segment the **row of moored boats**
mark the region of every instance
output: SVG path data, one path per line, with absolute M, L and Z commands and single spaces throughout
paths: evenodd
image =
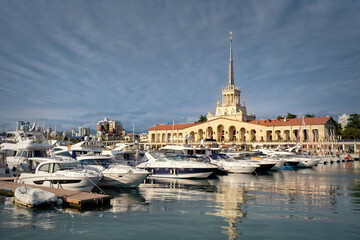
M 223 174 L 261 174 L 273 171 L 291 169 L 298 167 L 313 167 L 320 163 L 326 163 L 332 161 L 339 161 L 339 158 L 328 156 L 327 159 L 319 157 L 302 156 L 288 151 L 281 152 L 267 149 L 255 151 L 250 153 L 224 152 L 219 148 L 211 148 L 169 145 L 156 152 L 150 152 L 130 150 L 125 150 L 124 145 L 118 147 L 107 154 L 102 151 L 101 146 L 97 147 L 94 143 L 83 142 L 69 146 L 59 146 L 49 143 L 40 132 L 26 131 L 16 131 L 8 134 L 6 139 L 1 143 L 2 166 L 0 161 L 0 176 L 18 176 L 17 182 L 25 184 L 84 191 L 90 191 L 94 188 L 110 187 L 127 188 L 138 187 L 147 177 L 170 178 L 207 178 L 214 175 Z

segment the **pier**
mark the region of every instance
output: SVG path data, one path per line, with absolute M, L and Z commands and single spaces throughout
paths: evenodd
M 80 209 L 90 207 L 109 206 L 111 197 L 110 195 L 105 195 L 93 193 L 77 191 L 54 188 L 51 188 L 33 185 L 24 184 L 12 182 L 10 182 L 11 178 L 0 178 L 0 194 L 7 196 L 14 196 L 14 193 L 17 187 L 23 186 L 27 186 L 44 190 L 50 192 L 54 194 L 59 198 L 60 198 L 64 201 L 64 205 L 71 207 Z

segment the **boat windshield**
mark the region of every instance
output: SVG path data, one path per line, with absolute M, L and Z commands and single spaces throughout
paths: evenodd
M 104 166 L 108 164 L 112 163 L 112 162 L 111 158 L 106 158 L 108 159 L 103 158 L 105 159 L 88 159 L 80 160 L 81 164 L 84 165 L 100 165 Z
M 172 156 L 168 157 L 159 158 L 155 161 L 163 162 L 168 161 L 174 161 L 191 162 L 207 162 L 207 159 L 205 158 L 199 158 L 183 156 Z
M 213 154 L 209 156 L 211 159 L 216 160 L 227 160 L 231 161 L 232 159 L 225 154 Z
M 54 172 L 61 170 L 70 170 L 74 169 L 79 168 L 79 164 L 75 162 L 71 162 L 67 163 L 55 163 L 54 166 Z
M 17 152 L 16 156 L 19 157 L 29 158 L 34 157 L 48 157 L 48 155 L 46 151 L 44 150 L 31 150 L 23 149 L 25 150 L 21 150 Z

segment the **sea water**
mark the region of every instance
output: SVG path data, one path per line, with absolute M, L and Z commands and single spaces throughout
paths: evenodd
M 14 206 L 9 197 L 0 197 L 0 239 L 142 239 L 360 239 L 360 162 L 347 162 L 337 164 L 319 165 L 313 168 L 275 172 L 265 175 L 236 174 L 203 180 L 180 180 L 152 179 L 143 184 L 137 189 L 128 190 L 116 189 L 103 189 L 113 196 L 110 207 L 80 211 L 73 209 L 59 208 L 44 210 L 30 210 Z

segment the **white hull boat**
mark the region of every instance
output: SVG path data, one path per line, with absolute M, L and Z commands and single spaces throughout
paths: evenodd
M 320 159 L 313 158 L 315 159 L 309 158 L 299 158 L 300 162 L 297 166 L 297 167 L 304 168 L 310 168 L 316 166 L 320 161 Z
M 120 164 L 116 164 L 110 156 L 98 155 L 84 155 L 77 158 L 77 162 L 78 161 L 86 168 L 91 169 L 95 169 L 100 172 L 104 176 L 101 180 L 98 185 L 102 187 L 111 187 L 130 188 L 134 188 L 139 186 L 146 178 L 149 174 L 148 171 L 130 166 Z
M 138 168 L 144 169 L 150 172 L 151 176 L 161 178 L 206 178 L 210 176 L 214 171 L 218 169 L 218 167 L 213 165 L 209 163 L 197 161 L 193 161 L 178 157 L 164 157 L 156 159 L 149 153 L 145 153 L 145 157 L 148 161 L 137 165 Z
M 84 191 L 88 192 L 92 190 L 99 182 L 101 178 L 101 174 L 96 171 L 88 169 L 80 168 L 78 163 L 73 161 L 64 161 L 48 159 L 48 160 L 41 163 L 37 166 L 35 173 L 22 173 L 16 181 L 16 182 L 20 183 L 53 188 L 58 188 L 70 190 Z
M 246 161 L 238 161 L 231 158 L 225 154 L 220 154 L 214 153 L 216 154 L 208 155 L 210 159 L 210 163 L 214 164 L 214 165 L 218 166 L 219 169 L 228 173 L 248 174 L 253 173 L 256 169 L 260 167 L 260 165 Z

